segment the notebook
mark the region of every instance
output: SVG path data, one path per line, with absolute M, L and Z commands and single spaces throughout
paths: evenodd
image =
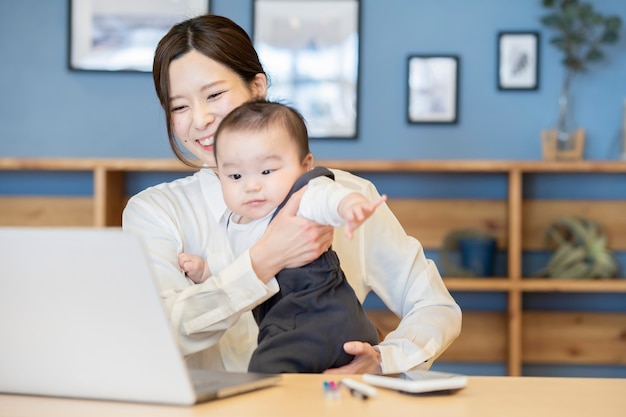
M 153 279 L 142 244 L 138 238 L 117 228 L 6 228 L 0 228 L 0 393 L 7 393 L 184 405 L 220 398 L 276 384 L 281 375 L 217 372 L 188 370 L 180 352 Z

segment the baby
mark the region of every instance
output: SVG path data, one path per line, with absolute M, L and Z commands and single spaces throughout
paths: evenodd
M 345 188 L 334 182 L 334 176 L 330 170 L 320 167 L 313 168 L 313 156 L 309 150 L 307 129 L 302 116 L 292 108 L 278 103 L 263 101 L 251 101 L 233 110 L 221 123 L 216 133 L 214 148 L 219 176 L 226 205 L 232 211 L 227 230 L 232 250 L 237 255 L 250 248 L 262 234 L 272 219 L 292 194 L 301 188 L 307 186 L 300 203 L 298 214 L 318 223 L 336 226 L 344 225 L 348 237 L 387 199 L 384 195 L 377 201 L 371 202 L 363 195 Z M 280 291 L 254 309 L 253 314 L 259 326 L 258 346 L 252 356 L 248 369 L 252 372 L 279 373 L 307 372 L 316 373 L 345 365 L 354 358 L 343 351 L 344 342 L 357 340 L 376 345 L 378 341 L 378 332 L 369 319 L 345 277 L 335 252 L 331 248 L 316 260 L 302 267 L 281 270 L 276 277 Z M 178 256 L 180 265 L 192 282 L 201 283 L 212 275 L 209 264 L 200 256 L 182 253 Z

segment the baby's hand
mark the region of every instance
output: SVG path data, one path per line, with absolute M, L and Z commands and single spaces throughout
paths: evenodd
M 205 268 L 209 269 L 204 259 L 199 256 L 187 253 L 180 253 L 178 256 L 179 266 L 192 281 L 197 284 L 204 282 L 208 276 L 204 274 Z
M 370 202 L 366 197 L 359 193 L 352 193 L 343 199 L 339 207 L 339 212 L 345 222 L 345 232 L 348 239 L 352 239 L 354 231 L 361 225 L 373 214 L 377 207 L 387 200 L 386 195 L 382 195 L 376 202 Z

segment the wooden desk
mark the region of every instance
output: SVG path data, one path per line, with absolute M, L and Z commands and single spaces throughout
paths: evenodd
M 620 417 L 626 415 L 626 379 L 545 378 L 527 377 L 470 377 L 468 387 L 452 395 L 411 396 L 379 388 L 378 397 L 367 400 L 357 399 L 344 390 L 340 399 L 326 399 L 323 392 L 323 380 L 340 380 L 337 376 L 300 375 L 285 375 L 283 381 L 277 386 L 192 407 L 180 407 L 22 396 L 0 395 L 0 417 L 41 416 L 73 417 L 124 416 L 142 417 L 177 416 L 299 417 L 313 416 L 406 417 L 416 416 L 469 417 L 529 417 L 585 416 Z

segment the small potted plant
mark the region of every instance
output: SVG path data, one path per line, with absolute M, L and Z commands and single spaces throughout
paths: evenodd
M 556 152 L 563 151 L 564 159 L 579 159 L 582 154 L 584 135 L 581 129 L 575 137 L 570 126 L 571 121 L 569 117 L 570 103 L 570 85 L 575 74 L 586 72 L 591 64 L 601 61 L 605 58 L 604 47 L 617 42 L 622 23 L 620 17 L 616 15 L 605 15 L 598 13 L 590 2 L 583 2 L 576 0 L 542 0 L 544 8 L 549 9 L 549 13 L 541 18 L 541 22 L 557 33 L 550 39 L 550 43 L 563 52 L 563 63 L 565 70 L 564 78 L 559 100 L 559 110 L 557 128 L 544 137 L 544 155 L 547 140 L 552 139 L 553 144 L 556 148 Z M 571 151 L 575 146 L 576 150 L 573 158 Z

